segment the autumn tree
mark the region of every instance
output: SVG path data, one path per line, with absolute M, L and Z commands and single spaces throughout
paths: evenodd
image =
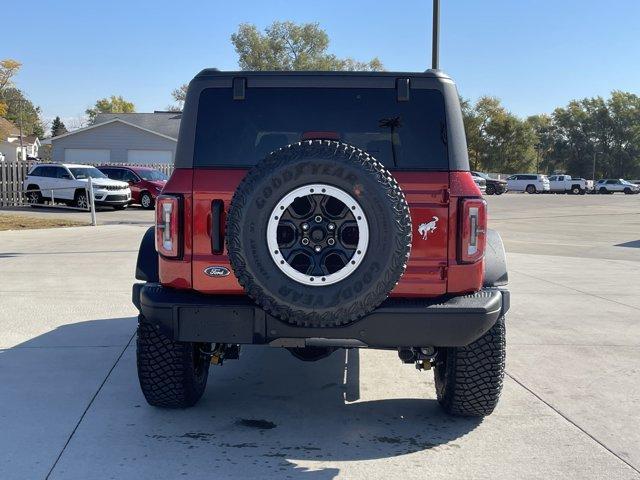
M 133 103 L 126 100 L 121 96 L 112 95 L 108 98 L 104 98 L 97 100 L 93 108 L 89 108 L 85 111 L 89 118 L 89 124 L 94 124 L 97 114 L 102 113 L 135 113 L 135 106 Z

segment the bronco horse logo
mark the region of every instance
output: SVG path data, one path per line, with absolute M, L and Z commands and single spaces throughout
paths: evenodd
M 437 227 L 437 223 L 440 218 L 433 216 L 431 221 L 427 223 L 421 223 L 418 227 L 418 233 L 423 237 L 421 238 L 426 241 L 429 233 L 434 233 Z

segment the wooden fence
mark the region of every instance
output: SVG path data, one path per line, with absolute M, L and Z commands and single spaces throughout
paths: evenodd
M 27 174 L 34 164 L 33 162 L 28 162 L 18 161 L 14 162 L 0 161 L 0 207 L 13 207 L 26 205 L 23 190 L 23 182 Z M 174 168 L 172 164 L 146 164 L 144 165 L 134 165 L 149 167 L 158 170 L 170 176 Z M 124 166 L 129 164 L 112 164 L 115 166 Z

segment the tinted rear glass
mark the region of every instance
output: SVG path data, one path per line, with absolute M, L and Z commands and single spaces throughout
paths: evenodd
M 223 166 L 247 167 L 255 164 L 270 152 L 282 146 L 300 141 L 311 132 L 330 132 L 331 137 L 337 136 L 339 140 L 367 151 L 389 168 L 410 169 L 448 170 L 448 159 L 445 138 L 445 113 L 443 95 L 437 90 L 412 89 L 410 101 L 398 102 L 395 89 L 279 88 L 247 88 L 245 100 L 233 100 L 232 89 L 212 88 L 202 92 L 199 103 L 194 156 L 194 167 Z

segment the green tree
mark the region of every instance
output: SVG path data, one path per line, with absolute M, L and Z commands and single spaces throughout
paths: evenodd
M 6 109 L 4 117 L 18 127 L 22 126 L 23 135 L 35 135 L 41 138 L 44 136 L 44 128 L 40 117 L 41 113 L 40 108 L 36 106 L 28 99 L 24 95 L 20 90 L 14 87 L 5 87 L 2 91 L 0 100 L 6 105 Z
M 461 103 L 471 166 L 475 170 L 482 170 L 507 173 L 518 171 L 528 171 L 535 167 L 535 150 L 536 138 L 534 130 L 529 124 L 506 110 L 496 97 L 483 96 L 474 105 L 463 99 Z
M 89 118 L 89 124 L 94 124 L 96 115 L 100 113 L 135 113 L 135 106 L 133 103 L 126 100 L 121 96 L 112 95 L 108 98 L 104 98 L 97 100 L 93 108 L 89 108 L 85 111 Z
M 302 70 L 335 71 L 377 71 L 384 70 L 382 63 L 377 57 L 367 62 L 358 61 L 351 58 L 342 59 L 327 52 L 329 45 L 329 38 L 326 32 L 316 23 L 297 24 L 289 21 L 275 21 L 261 33 L 255 25 L 244 23 L 239 26 L 238 31 L 231 36 L 231 40 L 239 57 L 239 65 L 242 70 L 268 70 L 279 71 Z
M 67 129 L 63 122 L 61 120 L 59 116 L 56 116 L 52 123 L 51 128 L 51 133 L 52 137 L 55 137 L 67 133 Z

